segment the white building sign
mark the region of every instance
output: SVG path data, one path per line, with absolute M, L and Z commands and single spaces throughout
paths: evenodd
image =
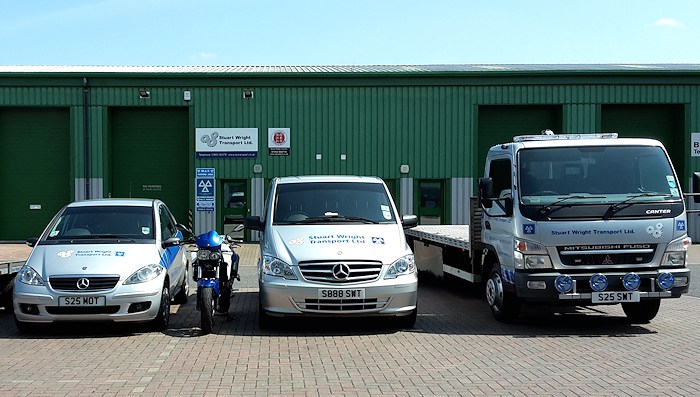
M 271 156 L 288 156 L 290 153 L 290 128 L 268 128 L 268 154 Z
M 198 158 L 212 158 L 221 157 L 244 158 L 253 158 L 257 157 L 258 151 L 258 128 L 196 128 L 195 135 L 195 144 L 196 154 Z
M 700 132 L 694 132 L 692 133 L 691 134 L 691 157 L 700 157 Z

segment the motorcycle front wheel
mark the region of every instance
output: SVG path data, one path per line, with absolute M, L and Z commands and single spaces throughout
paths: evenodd
M 211 333 L 213 324 L 214 312 L 215 307 L 214 300 L 214 292 L 212 287 L 206 287 L 201 289 L 201 305 L 200 309 L 201 321 L 201 326 L 202 334 L 205 335 Z

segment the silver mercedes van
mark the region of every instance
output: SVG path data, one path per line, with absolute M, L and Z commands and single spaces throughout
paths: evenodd
M 291 316 L 393 316 L 400 327 L 411 328 L 416 321 L 418 276 L 413 254 L 405 239 L 404 228 L 415 226 L 418 219 L 413 215 L 399 216 L 396 207 L 384 182 L 376 177 L 342 176 L 298 176 L 272 179 L 263 217 L 251 216 L 245 219 L 246 228 L 259 231 L 261 255 L 258 265 L 259 281 L 259 311 L 260 325 L 265 328 L 276 318 Z

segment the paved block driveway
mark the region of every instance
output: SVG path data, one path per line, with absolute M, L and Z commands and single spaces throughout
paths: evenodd
M 276 330 L 260 330 L 257 325 L 257 293 L 255 281 L 255 245 L 242 246 L 244 279 L 231 307 L 232 320 L 217 317 L 213 334 L 200 337 L 193 295 L 186 305 L 173 306 L 172 324 L 166 333 L 154 333 L 137 326 L 88 326 L 50 328 L 30 337 L 17 333 L 10 313 L 0 312 L 0 396 L 27 395 L 170 396 L 289 395 L 481 396 L 486 395 L 511 396 L 625 396 L 700 395 L 700 299 L 688 296 L 663 302 L 659 316 L 648 325 L 628 325 L 619 306 L 584 309 L 556 315 L 544 310 L 529 310 L 521 324 L 505 325 L 493 321 L 478 292 L 423 281 L 419 290 L 419 316 L 414 330 L 398 330 L 386 321 L 298 321 Z

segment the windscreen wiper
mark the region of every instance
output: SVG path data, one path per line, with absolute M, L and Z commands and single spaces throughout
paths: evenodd
M 550 211 L 552 206 L 561 206 L 563 202 L 567 201 L 571 199 L 576 199 L 599 198 L 605 198 L 605 196 L 585 195 L 569 195 L 571 196 L 561 197 L 556 201 L 552 203 L 542 206 L 539 210 L 539 214 L 544 214 Z
M 311 217 L 296 221 L 292 221 L 284 224 L 301 224 L 323 222 L 359 222 L 371 224 L 377 224 L 380 222 L 361 217 L 353 216 L 347 216 L 339 215 L 336 213 L 331 213 L 331 215 L 328 215 Z
M 673 195 L 669 193 L 647 192 L 635 194 L 626 198 L 626 199 L 620 202 L 611 205 L 608 210 L 611 214 L 616 212 L 620 210 L 624 207 L 629 206 L 635 204 L 632 200 L 642 197 L 651 197 L 656 196 L 669 197 Z

